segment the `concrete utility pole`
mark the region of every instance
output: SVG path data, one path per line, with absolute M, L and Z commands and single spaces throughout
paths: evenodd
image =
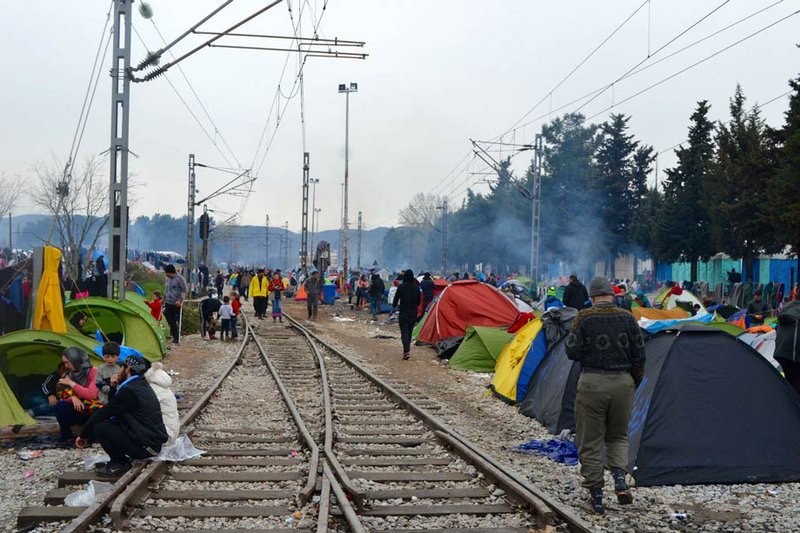
M 312 256 L 312 261 L 315 251 L 315 247 L 317 211 L 315 204 L 315 196 L 316 186 L 319 182 L 319 178 L 310 178 L 309 181 L 312 187 L 312 202 L 311 235 L 310 252 Z
M 13 248 L 12 227 L 12 214 L 10 211 L 8 215 L 9 233 L 9 248 L 11 252 L 12 256 L 13 254 Z
M 184 274 L 188 277 L 191 273 L 194 267 L 194 238 L 195 204 L 196 185 L 195 164 L 195 155 L 190 153 L 188 165 L 188 191 L 187 214 L 187 241 L 185 270 Z
M 540 222 L 540 208 L 541 182 L 543 147 L 543 138 L 541 134 L 536 134 L 534 144 L 534 168 L 531 193 L 532 208 L 531 245 L 530 259 L 531 269 L 531 288 L 535 288 L 539 275 Z
M 284 222 L 283 248 L 283 268 L 288 270 L 289 264 L 288 254 L 289 246 L 288 220 Z
M 305 151 L 304 155 L 303 170 L 302 221 L 301 236 L 300 259 L 300 269 L 303 274 L 307 274 L 308 250 L 308 206 L 309 172 L 309 153 Z
M 443 213 L 442 218 L 442 276 L 446 276 L 448 247 L 447 249 L 447 215 L 448 213 L 447 198 L 443 198 L 443 203 L 441 207 Z
M 266 230 L 265 237 L 265 267 L 268 267 L 269 261 L 269 235 L 270 221 L 268 213 L 266 216 L 266 222 L 265 226 Z
M 349 237 L 348 206 L 349 168 L 349 93 L 358 91 L 358 87 L 356 83 L 352 82 L 348 84 L 339 84 L 338 93 L 346 93 L 346 113 L 345 136 L 345 162 L 344 183 L 343 208 L 342 252 L 343 250 L 342 271 L 346 277 L 348 273 L 348 259 Z
M 362 213 L 360 210 L 358 213 L 358 224 L 357 247 L 357 269 L 361 272 L 361 255 L 362 233 L 363 228 L 362 219 Z
M 114 0 L 114 24 L 111 74 L 112 78 L 110 147 L 109 151 L 110 171 L 109 208 L 110 228 L 109 232 L 108 259 L 110 268 L 108 275 L 108 297 L 122 300 L 125 296 L 125 286 L 127 251 L 128 213 L 127 196 L 128 188 L 129 118 L 130 88 L 130 57 L 132 18 L 132 0 Z

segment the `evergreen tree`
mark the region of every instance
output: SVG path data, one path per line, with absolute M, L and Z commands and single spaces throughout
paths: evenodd
M 713 252 L 711 240 L 711 222 L 708 210 L 707 184 L 710 178 L 710 171 L 714 154 L 714 147 L 712 137 L 714 126 L 707 118 L 710 107 L 707 100 L 698 102 L 697 107 L 691 117 L 687 145 L 678 147 L 675 152 L 678 161 L 676 167 L 666 170 L 667 177 L 664 183 L 664 203 L 660 213 L 660 224 L 656 227 L 657 238 L 667 260 L 691 261 L 691 281 L 697 281 L 697 260 L 706 260 Z
M 728 252 L 731 256 L 745 259 L 747 280 L 753 281 L 753 259 L 760 253 L 773 253 L 783 248 L 776 238 L 770 209 L 768 193 L 776 164 L 774 145 L 766 131 L 764 122 L 756 108 L 749 111 L 745 110 L 745 98 L 738 84 L 730 105 L 731 120 L 726 124 L 719 124 L 716 133 L 716 152 L 713 167 L 709 201 L 712 224 L 712 237 L 718 249 Z
M 584 116 L 576 113 L 557 118 L 542 128 L 544 148 L 541 187 L 541 231 L 540 254 L 543 261 L 561 260 L 569 263 L 571 267 L 582 272 L 592 271 L 591 265 L 595 258 L 602 254 L 601 241 L 603 237 L 598 228 L 595 199 L 592 187 L 595 171 L 594 154 L 598 145 L 598 127 L 592 124 L 586 125 Z M 528 181 L 532 171 L 528 170 Z
M 777 170 L 771 191 L 771 205 L 773 210 L 776 232 L 778 240 L 791 246 L 791 252 L 798 260 L 796 272 L 800 278 L 800 201 L 798 201 L 798 185 L 800 181 L 800 77 L 788 82 L 794 91 L 790 98 L 789 108 L 784 115 L 785 119 L 783 127 L 773 133 L 774 138 L 780 145 Z

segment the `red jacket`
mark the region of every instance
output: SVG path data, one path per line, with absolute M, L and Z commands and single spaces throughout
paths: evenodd
M 230 302 L 231 308 L 232 306 L 234 316 L 238 316 L 241 306 L 241 302 L 238 300 L 233 300 Z
M 146 302 L 150 309 L 151 314 L 155 320 L 160 321 L 162 314 L 162 299 L 155 299 L 152 301 L 146 301 Z

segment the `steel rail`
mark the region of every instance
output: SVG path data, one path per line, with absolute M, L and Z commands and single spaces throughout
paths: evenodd
M 328 350 L 400 403 L 435 430 L 436 435 L 458 453 L 466 457 L 487 476 L 495 480 L 497 484 L 504 488 L 509 496 L 523 502 L 532 509 L 543 524 L 552 522 L 555 514 L 567 524 L 572 532 L 591 533 L 595 530 L 590 524 L 575 514 L 551 496 L 537 489 L 515 473 L 505 471 L 505 467 L 488 454 L 471 443 L 463 436 L 456 432 L 442 421 L 428 412 L 384 380 L 376 376 L 359 363 L 332 346 L 317 335 L 301 325 L 299 321 L 284 312 L 287 319 L 292 326 L 306 334 Z
M 305 443 L 311 451 L 311 458 L 309 462 L 309 475 L 307 483 L 298 495 L 299 503 L 303 505 L 310 501 L 316 490 L 317 479 L 320 471 L 320 460 L 319 447 L 307 427 L 293 399 L 286 388 L 277 370 L 270 359 L 249 322 L 245 321 L 247 334 L 251 336 L 259 349 L 262 360 L 267 367 L 275 382 L 294 421 L 300 432 Z
M 330 386 L 324 359 L 313 339 L 304 329 L 297 329 L 305 338 L 315 357 L 316 364 L 320 371 L 323 393 L 323 401 L 325 412 L 325 421 L 324 450 L 325 456 L 336 478 L 346 489 L 360 510 L 364 507 L 366 500 L 366 495 L 365 491 L 353 483 L 333 451 L 333 424 Z
M 116 528 L 120 528 L 124 522 L 123 512 L 125 505 L 145 491 L 150 480 L 164 472 L 166 468 L 166 462 L 155 460 L 145 467 L 145 463 L 140 463 L 135 465 L 114 483 L 113 489 L 100 500 L 89 506 L 77 517 L 68 524 L 62 531 L 70 533 L 75 532 L 83 532 L 93 523 L 96 517 L 111 505 L 110 514 Z M 240 361 L 246 344 L 246 339 L 240 347 L 236 355 L 220 375 L 184 415 L 180 421 L 180 427 L 185 428 L 193 421 L 222 383 Z

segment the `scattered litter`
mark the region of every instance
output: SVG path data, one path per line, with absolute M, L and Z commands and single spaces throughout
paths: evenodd
M 294 516 L 295 519 L 300 519 L 302 516 L 302 512 L 300 511 L 296 511 L 293 516 Z
M 334 321 L 341 322 L 353 322 L 356 320 L 348 317 L 344 317 L 334 316 L 333 319 Z
M 172 445 L 162 447 L 161 452 L 154 458 L 163 461 L 173 461 L 177 462 L 189 459 L 197 458 L 206 452 L 195 447 L 187 435 L 181 433 Z
M 688 514 L 683 512 L 679 512 L 677 513 L 673 513 L 669 516 L 674 519 L 680 520 L 684 520 L 688 518 Z
M 26 461 L 42 456 L 42 450 L 36 450 L 32 451 L 30 450 L 23 450 L 16 453 L 19 459 Z
M 32 478 L 35 474 L 34 470 L 27 470 L 24 475 L 24 479 L 28 479 Z
M 89 456 L 83 462 L 83 466 L 85 471 L 91 471 L 96 464 L 110 461 L 110 457 L 106 454 L 102 453 Z
M 550 439 L 545 441 L 534 439 L 526 443 L 520 445 L 513 448 L 513 451 L 521 453 L 543 455 L 558 463 L 563 463 L 568 466 L 575 466 L 578 462 L 578 451 L 575 445 L 569 441 L 554 439 Z
M 284 523 L 289 524 L 291 524 L 292 523 L 294 519 L 292 516 L 289 516 L 284 518 Z
M 75 507 L 88 506 L 102 499 L 104 495 L 113 490 L 113 484 L 92 480 L 87 484 L 86 489 L 73 492 L 67 495 L 64 499 L 65 506 L 70 507 Z
M 372 338 L 379 339 L 397 339 L 397 337 L 389 335 L 381 334 L 375 334 L 377 335 L 373 335 Z
M 168 375 L 173 376 L 179 376 L 180 374 L 180 373 L 174 370 L 171 369 L 167 371 Z
M 768 489 L 767 490 L 768 494 L 775 496 L 781 493 L 781 489 L 779 488 L 770 488 Z
M 296 450 L 292 450 L 290 453 L 290 457 L 296 457 L 298 456 L 298 452 Z

